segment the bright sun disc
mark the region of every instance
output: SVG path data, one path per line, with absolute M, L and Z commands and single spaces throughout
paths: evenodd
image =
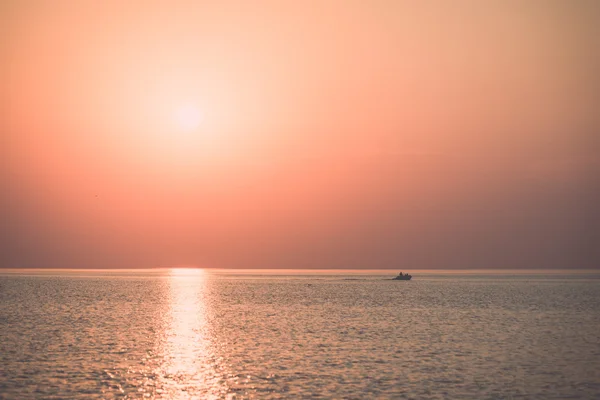
M 192 104 L 185 104 L 176 109 L 175 115 L 175 119 L 178 126 L 182 129 L 186 131 L 190 131 L 195 129 L 201 124 L 203 117 L 202 113 L 197 107 Z

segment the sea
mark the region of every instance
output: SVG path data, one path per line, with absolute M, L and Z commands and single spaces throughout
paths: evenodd
M 600 271 L 412 271 L 412 281 L 390 281 L 398 271 L 328 271 L 209 270 L 185 269 L 125 270 L 0 270 L 0 399 L 246 399 L 600 399 Z

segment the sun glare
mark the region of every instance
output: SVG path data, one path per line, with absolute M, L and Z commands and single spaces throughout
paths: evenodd
M 179 128 L 185 131 L 191 131 L 197 129 L 201 124 L 203 119 L 203 115 L 199 108 L 193 104 L 187 103 L 179 106 L 175 111 L 175 122 Z
M 176 277 L 180 276 L 187 277 L 201 277 L 205 275 L 206 273 L 204 269 L 198 268 L 172 268 L 170 271 L 172 276 Z

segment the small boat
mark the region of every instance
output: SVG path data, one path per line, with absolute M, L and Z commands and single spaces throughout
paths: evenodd
M 411 280 L 412 276 L 413 275 L 408 274 L 404 274 L 401 272 L 400 271 L 399 275 L 394 278 L 391 279 L 394 280 Z

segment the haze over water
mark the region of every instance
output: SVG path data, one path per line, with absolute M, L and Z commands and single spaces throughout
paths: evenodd
M 399 263 L 413 269 L 510 268 L 599 268 L 598 187 L 599 175 L 600 2 L 580 0 L 513 1 L 259 0 L 244 3 L 228 0 L 138 2 L 134 1 L 4 0 L 0 4 L 0 169 L 0 268 L 131 268 L 184 265 L 218 268 L 397 268 Z
M 297 271 L 292 275 L 248 271 L 223 273 L 176 269 L 170 270 L 23 271 L 0 272 L 0 398 L 365 398 L 591 399 L 600 397 L 600 313 L 600 276 L 596 273 L 568 275 L 560 273 L 490 274 L 415 273 L 412 282 L 387 281 L 393 274 L 342 271 L 335 274 Z
M 362 398 L 600 398 L 599 377 L 600 159 L 600 0 L 151 0 L 0 0 L 0 398 Z M 397 267 L 415 275 L 411 282 L 382 280 L 398 273 Z M 178 266 L 202 267 L 208 270 L 133 269 Z

